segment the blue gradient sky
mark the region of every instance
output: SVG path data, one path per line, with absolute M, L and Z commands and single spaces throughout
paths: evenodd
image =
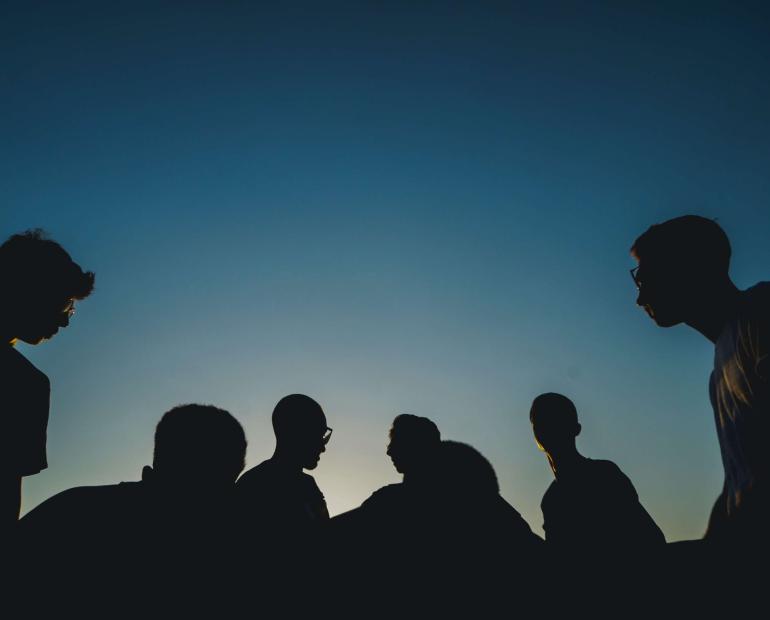
M 97 291 L 78 307 L 72 326 L 44 346 L 19 348 L 53 380 L 48 470 L 25 481 L 24 511 L 66 487 L 136 479 L 151 457 L 153 425 L 171 405 L 197 400 L 230 409 L 247 428 L 250 467 L 272 454 L 270 412 L 280 396 L 304 391 L 323 404 L 335 435 L 315 474 L 333 514 L 354 507 L 381 485 L 398 479 L 384 451 L 390 421 L 400 411 L 428 415 L 449 437 L 476 445 L 495 465 L 505 495 L 540 533 L 539 501 L 552 476 L 530 435 L 528 404 L 541 391 L 560 391 L 575 399 L 585 429 L 579 445 L 586 455 L 615 460 L 635 482 L 641 497 L 670 540 L 699 536 L 721 484 L 721 467 L 707 391 L 712 346 L 686 327 L 658 330 L 636 306 L 628 246 L 650 223 L 691 211 L 719 219 L 734 243 L 734 278 L 741 287 L 769 277 L 770 47 L 768 11 L 757 3 L 660 3 L 500 3 L 316 3 L 273 9 L 247 2 L 6 3 L 0 29 L 2 56 L 0 234 L 40 225 L 97 275 Z

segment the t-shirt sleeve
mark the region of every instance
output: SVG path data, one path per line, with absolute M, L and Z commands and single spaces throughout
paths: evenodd
M 0 466 L 4 471 L 13 475 L 24 476 L 36 474 L 47 467 L 46 449 L 50 391 L 50 384 L 46 375 L 35 368 L 16 351 L 7 351 L 2 353 L 0 364 L 0 389 L 4 395 L 0 408 L 0 417 L 3 421 L 2 444 L 0 448 Z
M 631 480 L 613 463 L 608 463 L 606 474 L 612 482 L 607 485 L 610 501 L 607 513 L 608 517 L 615 521 L 619 533 L 630 542 L 641 544 L 650 543 L 664 543 L 665 539 L 660 529 L 650 515 L 639 501 L 638 494 Z

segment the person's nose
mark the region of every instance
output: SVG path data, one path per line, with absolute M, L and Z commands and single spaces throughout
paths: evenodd
M 640 288 L 638 295 L 637 294 L 636 304 L 641 307 L 644 307 L 646 304 L 646 300 L 644 299 L 644 295 L 641 289 Z

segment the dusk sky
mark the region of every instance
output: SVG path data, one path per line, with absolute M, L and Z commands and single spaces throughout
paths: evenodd
M 473 444 L 494 464 L 504 495 L 541 535 L 540 499 L 553 476 L 533 440 L 527 412 L 535 395 L 559 391 L 575 400 L 584 428 L 577 445 L 586 456 L 612 459 L 627 473 L 669 541 L 701 536 L 723 475 L 707 388 L 714 346 L 686 326 L 659 330 L 636 305 L 629 246 L 650 224 L 689 212 L 717 218 L 733 242 L 733 278 L 741 288 L 770 277 L 770 12 L 764 3 L 724 2 L 347 2 L 31 2 L 5 2 L 0 23 L 0 167 L 0 236 L 40 226 L 97 276 L 95 293 L 79 305 L 70 327 L 40 347 L 18 346 L 53 382 L 47 470 L 24 481 L 23 513 L 65 487 L 136 480 L 151 458 L 154 427 L 163 412 L 180 403 L 203 402 L 227 408 L 244 424 L 249 442 L 248 468 L 273 454 L 270 412 L 282 395 L 302 391 L 320 402 L 335 433 L 314 474 L 333 515 L 356 506 L 378 487 L 399 479 L 384 451 L 393 416 L 407 412 L 433 418 L 445 437 Z

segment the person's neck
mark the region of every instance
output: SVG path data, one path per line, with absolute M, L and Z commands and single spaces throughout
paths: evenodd
M 12 346 L 17 342 L 18 324 L 16 320 L 12 316 L 8 316 L 4 310 L 0 310 L 0 342 L 7 343 Z
M 423 472 L 416 472 L 412 472 L 403 474 L 402 482 L 409 485 L 413 486 L 421 484 L 428 476 Z
M 575 447 L 558 453 L 548 453 L 547 457 L 553 473 L 557 480 L 561 477 L 567 476 L 577 468 L 581 464 L 585 461 L 585 457 L 580 454 Z
M 275 450 L 271 460 L 272 460 L 285 470 L 298 473 L 302 473 L 303 469 L 302 464 L 297 462 L 297 461 L 290 453 L 278 446 Z
M 686 320 L 685 323 L 700 333 L 712 342 L 716 342 L 726 323 L 734 315 L 740 292 L 729 278 L 723 284 L 711 290 L 707 298 L 698 309 L 698 315 Z

